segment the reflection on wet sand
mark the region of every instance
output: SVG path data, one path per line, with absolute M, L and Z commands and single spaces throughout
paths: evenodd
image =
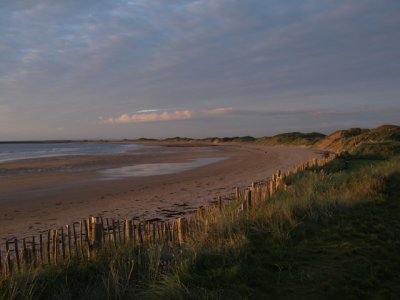
M 162 163 L 140 164 L 135 165 L 131 166 L 127 166 L 116 168 L 108 169 L 100 171 L 102 175 L 103 179 L 109 179 L 107 180 L 118 179 L 133 177 L 141 177 L 172 174 L 190 170 L 192 169 L 201 167 L 228 159 L 228 157 L 208 157 L 206 158 L 198 158 L 191 160 L 187 162 L 177 163 Z

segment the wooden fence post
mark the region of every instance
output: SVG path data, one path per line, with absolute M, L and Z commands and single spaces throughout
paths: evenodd
M 76 225 L 75 221 L 72 225 L 73 237 L 74 241 L 75 253 L 76 257 L 79 257 L 79 252 L 78 243 L 76 230 L 75 225 Z
M 53 231 L 53 260 L 56 265 L 58 261 L 58 231 L 59 230 L 55 229 Z
M 139 244 L 139 240 L 138 225 L 137 226 L 133 220 L 133 228 L 134 242 L 137 246 Z
M 103 226 L 100 220 L 101 219 L 97 217 L 93 217 L 91 218 L 92 228 L 92 247 L 96 249 L 98 249 L 100 248 L 102 244 L 103 230 Z
M 252 208 L 252 192 L 249 188 L 247 191 L 247 208 L 250 209 Z
M 32 236 L 32 257 L 33 265 L 36 266 L 37 262 L 36 247 L 36 243 L 35 236 Z
M 51 263 L 51 232 L 49 229 L 47 232 L 47 259 L 49 266 Z
M 121 220 L 117 219 L 117 223 L 118 237 L 118 242 L 121 243 L 122 241 L 121 230 L 120 221 Z
M 86 242 L 88 249 L 87 253 L 88 257 L 89 260 L 91 257 L 91 249 L 90 238 L 89 234 L 90 234 L 88 225 L 89 227 L 88 221 L 86 218 L 84 221 L 84 226 L 86 238 Z
M 64 230 L 62 225 L 60 232 L 61 236 L 61 246 L 63 261 L 65 261 L 66 256 L 65 245 Z
M 17 265 L 17 269 L 19 272 L 21 267 L 20 263 L 20 259 L 18 245 L 18 241 L 15 237 L 14 242 L 14 248 L 15 254 Z
M 110 249 L 111 247 L 111 236 L 110 229 L 109 220 L 107 217 L 106 219 L 107 232 L 108 238 L 108 242 Z
M 112 219 L 112 226 L 113 236 L 115 249 L 117 246 L 117 239 L 115 227 L 115 221 L 116 220 Z
M 26 243 L 26 239 L 24 238 L 23 237 L 22 242 L 23 242 L 22 249 L 21 264 L 23 265 L 27 265 L 28 263 L 28 257 Z
M 182 218 L 178 218 L 176 221 L 177 228 L 178 240 L 179 244 L 182 245 L 183 245 L 184 241 L 183 237 L 183 233 Z
M 41 233 L 39 236 L 39 244 L 40 258 L 41 264 L 44 264 L 43 246 L 43 238 Z
M 13 270 L 13 266 L 12 261 L 10 255 L 9 242 L 7 239 L 6 243 L 6 247 L 7 257 L 6 259 L 8 267 L 8 273 L 11 274 Z
M 274 184 L 273 180 L 269 180 L 269 194 L 270 198 L 273 196 L 274 192 Z
M 138 225 L 138 229 L 139 245 L 142 246 L 143 244 L 143 229 L 142 222 L 139 222 Z
M 83 221 L 81 220 L 79 224 L 80 224 L 80 250 L 82 259 L 85 259 L 84 251 L 83 234 Z
M 100 217 L 101 229 L 102 237 L 102 241 L 104 244 L 105 246 L 106 242 L 105 235 L 104 222 L 103 217 Z
M 123 231 L 122 233 L 123 237 L 123 244 L 126 244 L 128 239 L 127 239 L 126 235 L 127 231 L 127 223 L 126 219 L 122 221 Z
M 67 236 L 68 246 L 68 251 L 69 259 L 73 258 L 72 257 L 72 252 L 71 237 L 71 233 L 70 226 L 68 225 L 66 225 Z

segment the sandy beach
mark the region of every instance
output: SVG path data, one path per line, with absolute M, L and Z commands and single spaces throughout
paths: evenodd
M 235 186 L 245 187 L 252 182 L 267 179 L 277 169 L 286 170 L 314 157 L 319 157 L 320 153 L 313 149 L 290 147 L 275 147 L 244 145 L 207 145 L 173 144 L 146 145 L 153 151 L 145 151 L 115 155 L 75 156 L 46 158 L 0 163 L 0 241 L 16 236 L 20 238 L 52 228 L 78 221 L 91 215 L 97 215 L 118 219 L 134 217 L 141 220 L 174 218 L 194 211 L 200 207 L 212 203 L 221 195 L 226 202 L 232 200 Z M 217 158 L 224 160 L 193 169 L 173 174 L 141 177 L 109 178 L 103 175 L 104 170 L 141 164 L 157 164 L 190 162 L 194 159 Z

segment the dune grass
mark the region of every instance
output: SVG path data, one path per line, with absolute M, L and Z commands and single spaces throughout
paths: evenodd
M 400 281 L 399 277 L 400 261 L 398 254 L 400 247 L 400 197 L 398 187 L 400 183 L 400 163 L 399 156 L 384 160 L 360 159 L 353 157 L 342 157 L 321 168 L 316 168 L 287 177 L 288 190 L 276 193 L 273 198 L 249 211 L 243 211 L 236 219 L 239 203 L 232 203 L 221 212 L 217 209 L 210 213 L 206 229 L 194 230 L 182 246 L 164 242 L 149 244 L 139 248 L 128 245 L 114 250 L 105 249 L 91 262 L 72 261 L 67 264 L 32 270 L 0 280 L 0 299 L 228 299 L 250 299 L 380 298 L 393 298 L 400 293 Z
M 400 165 L 398 157 L 388 161 L 354 160 L 346 161 L 335 161 L 331 164 L 346 166 L 339 170 L 328 165 L 324 170 L 312 170 L 290 178 L 294 187 L 286 192 L 277 194 L 273 201 L 242 217 L 238 222 L 231 224 L 223 219 L 217 224 L 213 234 L 197 244 L 193 253 L 196 259 L 190 259 L 171 275 L 165 277 L 143 293 L 149 299 L 246 299 L 319 299 L 396 298 L 400 291 L 400 281 L 399 277 L 400 259 L 397 254 L 400 244 L 400 221 L 398 217 L 400 210 L 399 192 L 397 187 L 400 182 Z

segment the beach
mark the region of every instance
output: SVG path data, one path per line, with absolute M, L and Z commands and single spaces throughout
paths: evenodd
M 319 151 L 307 148 L 295 147 L 274 147 L 238 144 L 143 143 L 144 147 L 152 150 L 120 154 L 50 157 L 0 163 L 0 241 L 15 237 L 22 238 L 53 228 L 72 223 L 91 216 L 100 216 L 117 219 L 134 218 L 141 220 L 165 220 L 191 213 L 200 207 L 212 204 L 221 196 L 224 201 L 232 201 L 235 186 L 245 187 L 253 182 L 268 179 L 277 169 L 286 170 L 312 158 L 322 156 Z M 181 163 L 187 168 L 172 174 L 140 176 L 118 176 L 118 169 L 129 166 L 138 166 L 145 168 L 152 166 L 165 166 L 169 168 Z M 195 168 L 187 167 L 196 160 L 204 163 Z M 108 176 L 111 168 L 113 176 Z

